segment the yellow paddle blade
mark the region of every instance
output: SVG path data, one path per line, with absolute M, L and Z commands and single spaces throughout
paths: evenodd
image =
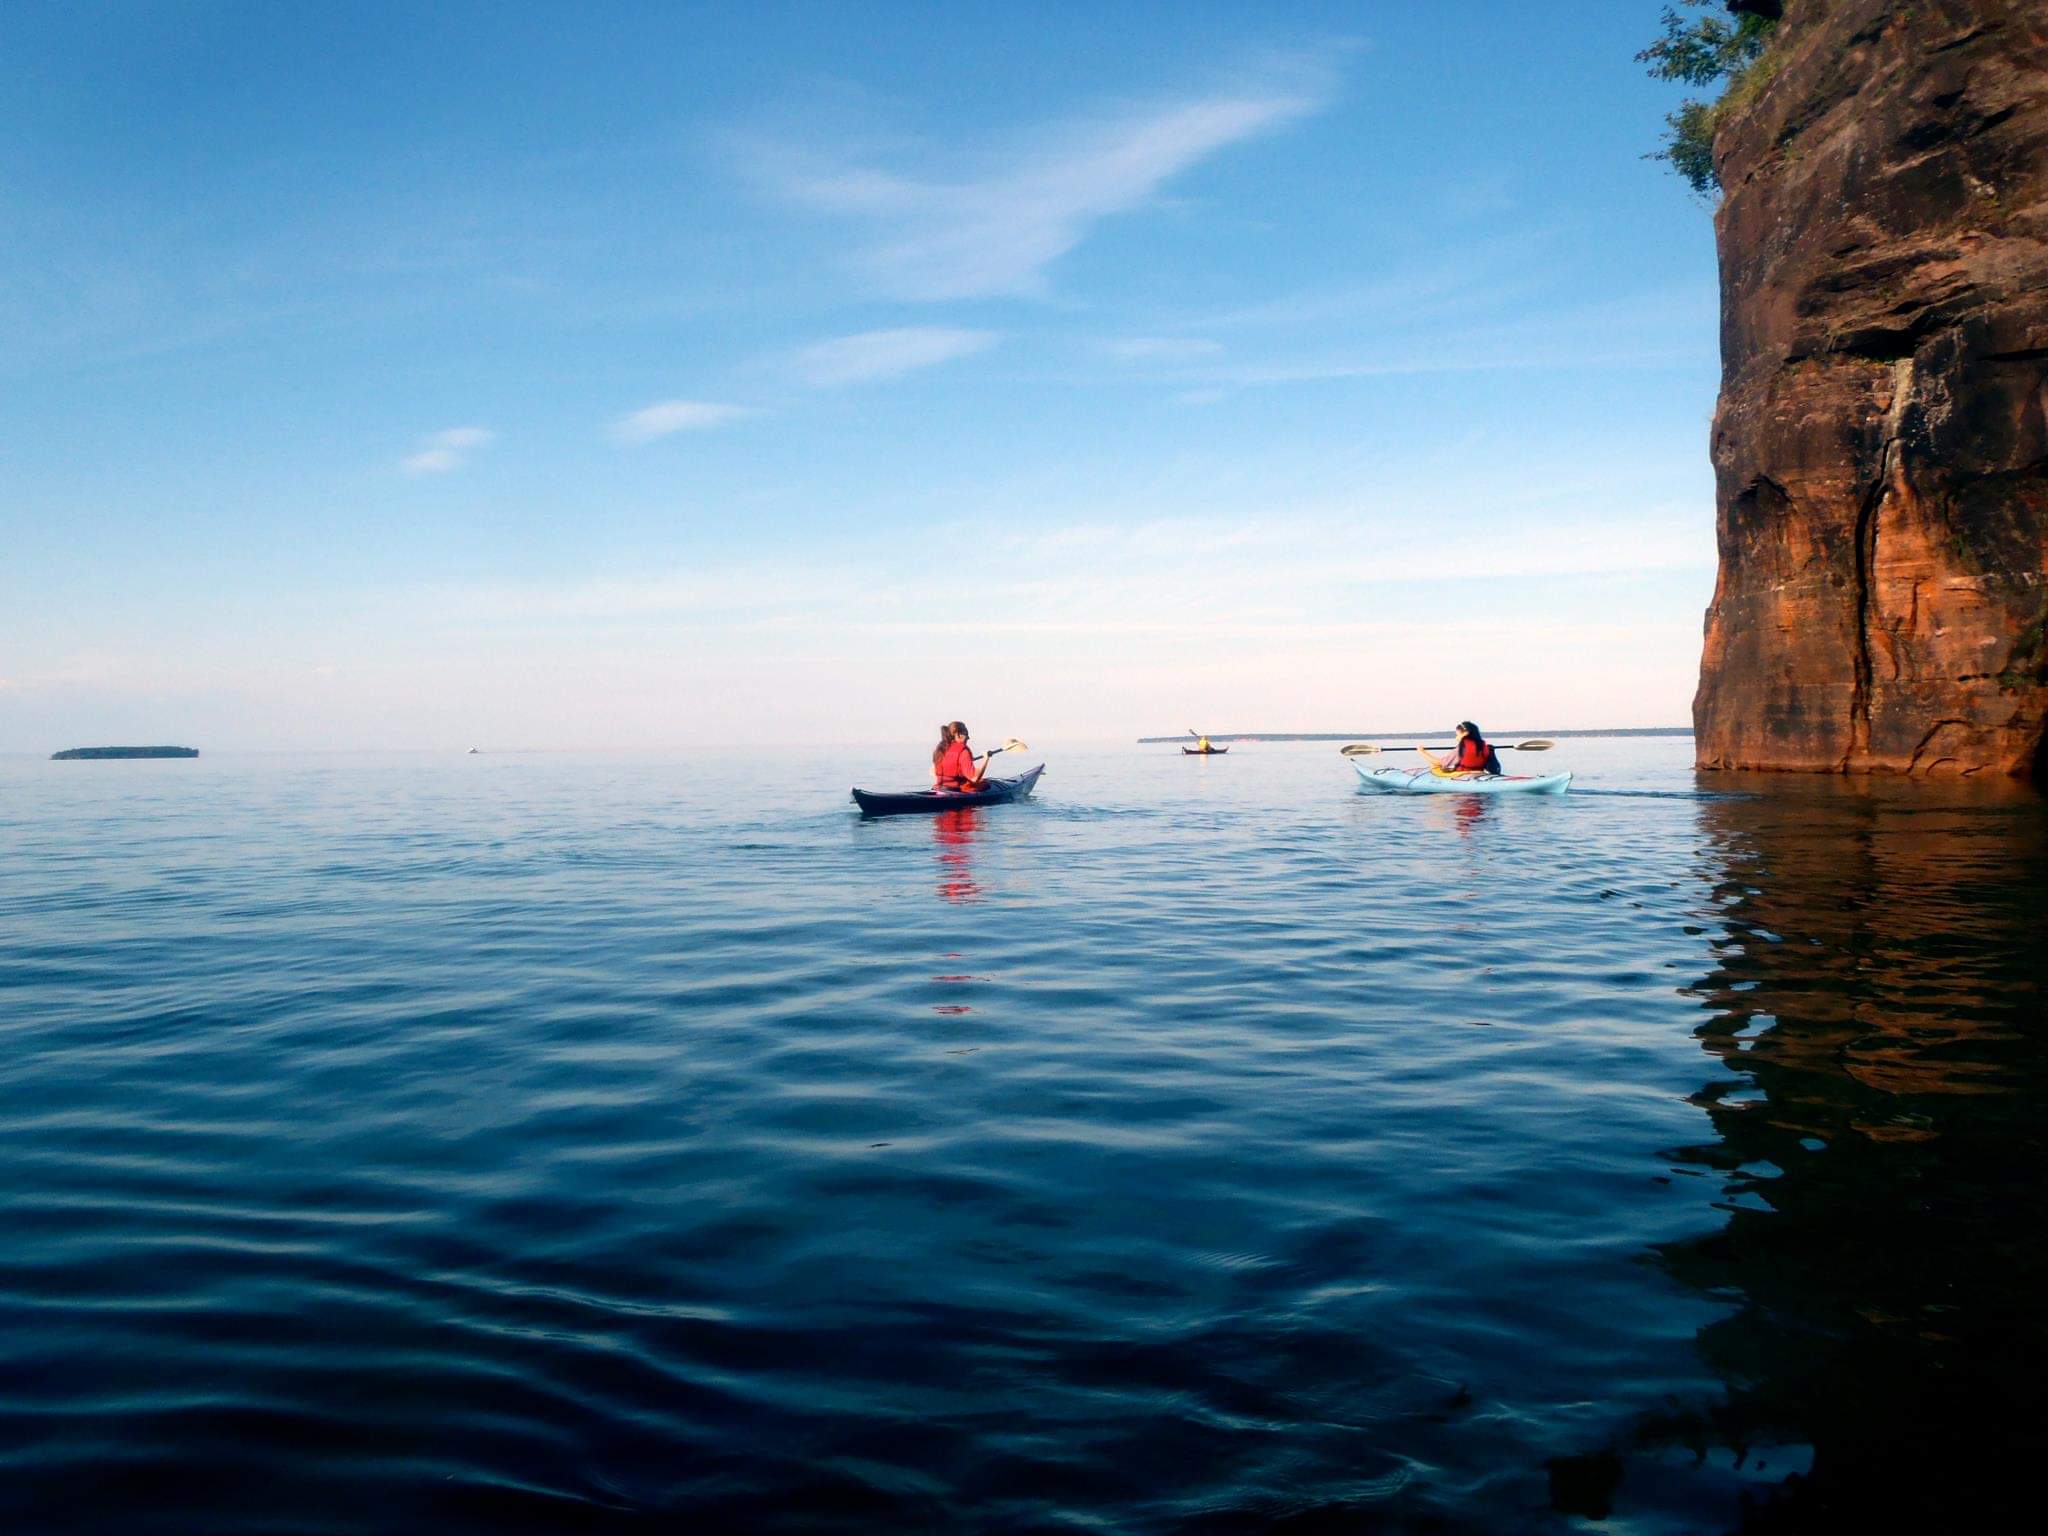
M 1358 743 L 1345 745 L 1339 749 L 1341 755 L 1351 756 L 1372 755 L 1382 753 L 1385 749 L 1378 745 Z
M 1510 750 L 1533 751 L 1549 750 L 1557 746 L 1555 741 L 1544 739 L 1537 739 L 1514 744 Z
M 1028 750 L 1028 745 L 1024 742 L 1015 738 L 1006 738 L 999 750 L 1004 751 L 1021 751 Z

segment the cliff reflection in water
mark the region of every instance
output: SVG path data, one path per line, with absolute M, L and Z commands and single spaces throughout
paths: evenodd
M 1648 1430 L 1650 1442 L 1742 1453 L 1760 1445 L 1810 1447 L 1811 1470 L 1750 1511 L 1744 1529 L 1978 1530 L 2019 1508 L 2015 1495 L 2048 1434 L 2048 1326 L 2043 1319 L 2048 1191 L 2048 1056 L 2041 1015 L 2048 825 L 2038 801 L 2007 797 L 1931 800 L 1923 789 L 1812 782 L 1753 784 L 1756 797 L 1704 802 L 1705 849 L 1720 865 L 1716 898 L 1729 934 L 1698 991 L 1712 1012 L 1699 1037 L 1730 1071 L 1701 1095 L 1720 1139 L 1675 1153 L 1675 1165 L 1727 1182 L 1729 1220 L 1711 1236 L 1667 1246 L 1661 1258 L 1679 1279 L 1732 1302 L 1737 1310 L 1702 1333 L 1700 1347 L 1731 1393 L 1711 1422 L 1669 1422 Z

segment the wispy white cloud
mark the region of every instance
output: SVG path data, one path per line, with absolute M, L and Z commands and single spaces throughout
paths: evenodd
M 1320 108 L 1330 93 L 1334 75 L 1324 61 L 1295 60 L 1235 89 L 1179 100 L 1160 101 L 1087 120 L 1040 128 L 1029 147 L 983 158 L 983 164 L 965 173 L 855 165 L 833 155 L 775 150 L 755 153 L 756 169 L 781 196 L 821 212 L 863 220 L 875 230 L 859 259 L 875 286 L 892 297 L 932 301 L 1038 292 L 1048 267 L 1083 241 L 1096 223 L 1153 201 L 1170 181 L 1229 146 L 1282 126 Z
M 1533 730 L 1553 724 L 1667 724 L 1681 719 L 1697 673 L 1700 613 L 1714 582 L 1710 494 L 1644 502 L 1634 475 L 1616 474 L 1608 497 L 1527 470 L 1521 501 L 1434 480 L 1414 499 L 1386 490 L 1311 509 L 1133 515 L 1121 499 L 1078 507 L 1027 533 L 990 501 L 966 504 L 988 539 L 933 539 L 914 574 L 858 538 L 822 539 L 772 559 L 704 549 L 625 566 L 327 592 L 310 633 L 295 635 L 272 615 L 279 597 L 255 592 L 182 621 L 175 646 L 135 633 L 9 662 L 16 683 L 0 723 L 22 746 L 82 734 L 77 719 L 102 718 L 107 738 L 151 739 L 167 698 L 199 744 L 263 741 L 253 722 L 324 745 L 355 739 L 645 747 L 666 740 L 735 740 L 802 722 L 806 740 L 904 735 L 933 713 L 932 641 L 989 681 L 975 709 L 991 719 L 1046 722 L 1046 732 L 1127 735 L 1154 718 L 1208 710 L 1248 728 L 1388 727 L 1455 711 Z M 930 591 L 971 591 L 983 620 L 969 626 L 931 614 Z M 1028 637 L 1034 665 L 1004 666 Z M 281 637 L 252 658 L 249 632 Z M 1561 508 L 1573 517 L 1573 539 L 1555 536 Z
M 1357 509 L 1253 519 L 1168 516 L 1136 522 L 1079 522 L 1005 535 L 936 554 L 914 583 L 863 553 L 843 551 L 793 565 L 681 568 L 516 584 L 437 587 L 426 606 L 448 624 L 467 626 L 715 627 L 733 632 L 809 628 L 839 632 L 946 625 L 920 617 L 928 582 L 976 592 L 981 606 L 1032 629 L 1073 633 L 1185 635 L 1190 611 L 1201 612 L 1203 632 L 1330 635 L 1382 625 L 1413 625 L 1417 613 L 1435 613 L 1442 588 L 1482 582 L 1648 582 L 1681 573 L 1710 584 L 1713 565 L 1711 518 L 1675 505 L 1583 522 L 1562 542 L 1548 520 L 1525 513 L 1484 532 L 1375 519 Z M 1495 593 L 1488 598 L 1490 621 L 1507 630 L 1549 623 L 1577 631 L 1590 622 L 1581 612 L 1547 617 L 1542 605 Z M 1592 619 L 1593 626 L 1639 624 L 1644 616 L 1633 609 Z M 1670 614 L 1672 623 L 1697 630 L 1695 614 Z
M 644 443 L 679 432 L 712 429 L 753 413 L 748 408 L 732 404 L 685 400 L 669 400 L 655 403 L 630 413 L 612 424 L 609 434 L 617 441 L 631 444 Z
M 447 473 L 462 467 L 474 450 L 488 444 L 496 435 L 488 429 L 477 427 L 458 427 L 435 432 L 423 438 L 418 449 L 400 461 L 400 470 L 410 475 Z
M 1151 362 L 1186 362 L 1214 356 L 1222 351 L 1221 344 L 1211 339 L 1191 336 L 1138 336 L 1109 340 L 1100 344 L 1101 350 L 1110 356 L 1123 360 Z
M 1492 172 L 1467 176 L 1444 187 L 1440 195 L 1444 210 L 1456 219 L 1481 219 L 1507 213 L 1515 207 L 1512 185 L 1506 172 Z
M 1711 362 L 1715 293 L 1710 283 L 1669 285 L 1642 292 L 1534 307 L 1501 303 L 1505 291 L 1483 283 L 1423 277 L 1400 279 L 1343 294 L 1292 296 L 1231 313 L 1191 318 L 1185 322 L 1229 331 L 1234 339 L 1227 355 L 1137 349 L 1119 359 L 1133 370 L 1192 387 L 1279 385 L 1378 377 L 1516 371 L 1659 369 Z M 1236 327 L 1264 333 L 1239 337 Z
M 1648 370 L 1710 367 L 1714 358 L 1713 332 L 1708 320 L 1689 326 L 1671 319 L 1687 312 L 1711 315 L 1712 290 L 1643 296 L 1642 301 L 1555 311 L 1526 320 L 1448 331 L 1433 341 L 1400 337 L 1383 348 L 1278 358 L 1237 368 L 1208 370 L 1206 381 L 1241 384 L 1282 384 L 1392 376 L 1525 371 L 1554 374 L 1567 370 Z M 1629 318 L 1624 309 L 1640 310 L 1640 322 Z
M 431 607 L 454 625 L 554 624 L 619 626 L 652 621 L 687 625 L 716 623 L 720 628 L 774 626 L 793 616 L 843 610 L 858 595 L 870 597 L 887 586 L 872 572 L 851 591 L 845 569 L 754 563 L 567 578 L 553 581 L 437 586 L 429 589 Z
M 814 387 L 828 387 L 889 378 L 985 350 L 999 339 L 994 332 L 942 327 L 911 327 L 873 331 L 836 338 L 808 347 L 796 355 L 792 365 L 798 377 Z
M 1455 516 L 1421 525 L 1389 508 L 1344 507 L 1307 515 L 1249 518 L 1164 517 L 1138 522 L 1074 523 L 1012 534 L 996 542 L 1010 570 L 1045 570 L 1054 584 L 1073 578 L 1072 564 L 1085 558 L 1091 580 L 1108 571 L 1165 601 L 1197 581 L 1240 596 L 1261 592 L 1273 600 L 1372 585 L 1427 585 L 1493 579 L 1623 576 L 1713 568 L 1712 522 L 1690 506 L 1657 506 L 1622 517 L 1585 513 L 1574 522 L 1572 539 L 1560 540 L 1540 501 L 1511 511 L 1490 526 L 1461 532 Z

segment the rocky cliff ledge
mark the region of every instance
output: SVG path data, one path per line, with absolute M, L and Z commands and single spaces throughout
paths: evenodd
M 1695 718 L 1700 766 L 1939 775 L 2048 774 L 2048 182 L 2048 5 L 2039 0 L 1791 0 L 1774 40 L 1714 143 L 1725 198 L 1716 219 L 1722 290 L 1722 387 L 1713 430 L 1720 570 L 1708 620 Z

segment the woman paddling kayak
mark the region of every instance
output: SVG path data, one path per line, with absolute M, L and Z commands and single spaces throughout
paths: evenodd
M 933 789 L 899 792 L 852 789 L 852 796 L 866 818 L 915 813 L 950 813 L 964 808 L 1003 803 L 1028 797 L 1044 770 L 1042 763 L 1014 778 L 990 778 L 985 773 L 994 757 L 1002 753 L 1028 751 L 1027 743 L 1009 737 L 978 760 L 970 749 L 968 728 L 958 720 L 941 727 L 940 741 L 933 753 Z
M 942 727 L 940 741 L 933 754 L 934 786 L 941 792 L 973 793 L 983 788 L 983 778 L 990 758 L 986 756 L 977 761 L 970 748 L 968 728 L 959 720 Z
M 1448 762 L 1422 746 L 1417 749 L 1440 775 L 1478 773 L 1497 776 L 1504 773 L 1497 752 L 1482 736 L 1476 724 L 1466 720 L 1455 727 L 1456 742 Z

